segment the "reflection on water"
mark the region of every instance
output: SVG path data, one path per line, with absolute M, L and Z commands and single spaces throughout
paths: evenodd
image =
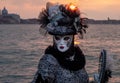
M 52 44 L 52 37 L 48 35 L 44 36 L 43 37 L 43 33 L 39 34 L 39 25 L 0 25 L 0 83 L 29 83 L 33 79 L 33 75 L 34 75 L 37 69 L 38 62 L 40 58 L 44 52 L 44 50 L 48 45 Z M 85 35 L 83 40 L 80 40 L 80 46 L 86 56 L 86 62 L 87 60 L 86 69 L 90 77 L 92 77 L 95 72 L 97 72 L 98 66 L 98 59 L 100 51 L 104 48 L 111 52 L 115 61 L 113 71 L 113 77 L 110 81 L 109 83 L 119 83 L 120 81 L 120 71 L 119 73 L 120 67 L 120 62 L 119 64 L 120 58 L 119 56 L 120 52 L 120 25 L 89 25 L 89 27 L 86 34 Z

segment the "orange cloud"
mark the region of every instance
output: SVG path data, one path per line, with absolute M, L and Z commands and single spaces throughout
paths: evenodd
M 38 15 L 42 8 L 46 8 L 45 7 L 46 2 L 51 1 L 57 3 L 55 2 L 62 3 L 71 3 L 71 2 L 75 4 L 80 8 L 81 12 L 82 12 L 86 13 L 88 17 L 93 18 L 97 19 L 96 18 L 100 19 L 98 18 L 103 18 L 107 16 L 110 16 L 114 18 L 119 18 L 120 20 L 120 10 L 119 12 L 120 4 L 120 0 L 4 0 L 0 1 L 0 9 L 2 9 L 5 5 L 6 7 L 9 11 L 11 13 L 16 13 L 21 14 L 19 15 L 23 18 L 29 18 L 38 17 Z

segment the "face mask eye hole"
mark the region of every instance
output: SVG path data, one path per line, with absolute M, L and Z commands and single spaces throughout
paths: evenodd
M 55 37 L 56 40 L 60 40 L 60 37 L 56 36 Z
M 68 37 L 65 37 L 64 40 L 67 41 L 71 38 Z

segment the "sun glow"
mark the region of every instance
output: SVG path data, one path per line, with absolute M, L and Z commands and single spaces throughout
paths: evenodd
M 79 45 L 80 43 L 80 37 L 79 39 L 78 35 L 75 35 L 74 43 L 75 45 Z
M 75 10 L 76 8 L 76 6 L 72 4 L 71 3 L 69 7 L 71 10 Z
M 79 45 L 81 43 L 78 41 L 74 41 L 75 46 L 76 45 Z

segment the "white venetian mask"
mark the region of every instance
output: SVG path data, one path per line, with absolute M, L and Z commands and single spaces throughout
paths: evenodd
M 54 36 L 54 40 L 58 50 L 61 52 L 63 52 L 67 51 L 70 47 L 73 39 L 73 35 L 67 35 L 63 36 Z

